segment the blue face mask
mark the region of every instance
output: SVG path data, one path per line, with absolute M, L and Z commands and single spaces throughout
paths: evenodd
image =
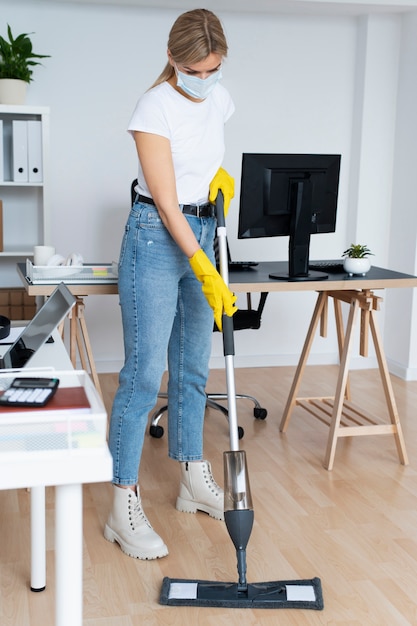
M 202 79 L 196 76 L 187 74 L 182 72 L 175 66 L 177 77 L 177 86 L 183 90 L 188 95 L 194 98 L 203 100 L 207 98 L 218 82 L 222 77 L 221 69 L 210 75 L 206 79 Z

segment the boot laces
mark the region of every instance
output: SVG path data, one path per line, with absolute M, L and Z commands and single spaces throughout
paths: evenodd
M 203 475 L 206 483 L 210 491 L 212 491 L 216 496 L 220 496 L 223 492 L 221 488 L 216 482 L 212 474 L 210 465 L 208 463 L 204 465 L 203 471 Z
M 152 528 L 150 523 L 145 514 L 142 508 L 141 499 L 132 492 L 132 494 L 129 494 L 129 504 L 128 502 L 129 519 L 130 525 L 133 531 L 134 531 L 145 523 L 149 528 Z

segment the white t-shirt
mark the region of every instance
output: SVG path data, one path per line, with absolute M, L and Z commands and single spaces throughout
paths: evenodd
M 222 162 L 224 154 L 224 125 L 234 111 L 234 104 L 227 90 L 218 83 L 206 99 L 200 102 L 194 102 L 179 93 L 169 83 L 165 82 L 148 91 L 139 99 L 129 124 L 128 131 L 141 131 L 160 135 L 170 140 L 176 180 L 178 200 L 180 204 L 190 204 L 206 202 L 208 198 L 209 184 Z M 139 162 L 137 191 L 147 197 L 151 197 Z

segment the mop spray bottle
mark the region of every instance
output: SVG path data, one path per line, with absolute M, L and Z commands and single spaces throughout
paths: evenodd
M 244 451 L 229 451 L 224 453 L 224 516 L 227 529 L 236 549 L 238 575 L 239 573 L 238 592 L 246 593 L 248 589 L 246 577 L 246 547 L 253 527 L 254 514 L 246 461 L 246 455 Z

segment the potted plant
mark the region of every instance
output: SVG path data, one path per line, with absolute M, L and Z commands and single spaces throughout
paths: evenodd
M 35 59 L 50 57 L 48 55 L 41 55 L 33 52 L 32 43 L 28 33 L 23 33 L 14 38 L 10 26 L 7 25 L 8 40 L 0 36 L 0 103 L 5 104 L 23 104 L 25 100 L 27 84 L 32 81 L 33 67 L 41 63 Z
M 344 270 L 351 276 L 354 274 L 358 274 L 365 275 L 369 270 L 371 266 L 370 260 L 368 257 L 373 254 L 370 250 L 367 245 L 357 244 L 352 244 L 343 252 L 342 256 L 345 257 L 344 262 Z

